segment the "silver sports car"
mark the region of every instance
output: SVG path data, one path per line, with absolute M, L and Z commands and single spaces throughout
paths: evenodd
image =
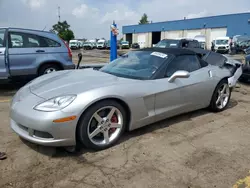
M 180 114 L 208 107 L 213 111 L 218 112 L 224 110 L 228 105 L 231 94 L 231 88 L 235 86 L 236 82 L 242 73 L 242 67 L 240 63 L 222 55 L 207 51 L 200 50 L 149 48 L 129 52 L 98 70 L 88 69 L 59 71 L 39 77 L 29 83 L 19 90 L 13 98 L 11 105 L 10 121 L 12 129 L 21 137 L 33 143 L 50 146 L 74 146 L 78 141 L 87 147 L 99 150 L 107 148 L 116 143 L 125 130 L 132 130 Z

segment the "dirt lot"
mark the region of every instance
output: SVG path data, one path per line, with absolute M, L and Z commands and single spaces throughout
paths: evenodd
M 92 50 L 86 50 L 80 49 L 82 50 L 73 50 L 73 60 L 76 65 L 78 61 L 77 53 L 82 53 L 83 55 L 82 64 L 87 63 L 105 63 L 109 61 L 109 50 L 96 50 L 98 49 Z M 128 52 L 129 50 L 124 49 L 122 50 L 118 50 L 118 55 Z
M 0 118 L 2 121 L 0 128 L 0 151 L 4 151 L 8 153 L 8 158 L 0 162 L 0 188 L 7 188 L 15 187 L 22 188 L 43 188 L 47 187 L 74 188 L 152 188 L 210 188 L 214 187 L 221 188 L 227 188 L 232 187 L 238 180 L 238 183 L 247 182 L 250 168 L 250 131 L 249 127 L 250 123 L 250 85 L 240 84 L 240 87 L 235 89 L 232 95 L 230 106 L 226 111 L 214 114 L 206 110 L 202 110 L 190 113 L 166 120 L 129 133 L 125 134 L 119 144 L 105 151 L 95 152 L 83 149 L 77 154 L 69 154 L 62 149 L 38 146 L 27 142 L 19 138 L 9 127 L 9 100 L 15 92 L 15 89 L 7 88 L 0 90 Z

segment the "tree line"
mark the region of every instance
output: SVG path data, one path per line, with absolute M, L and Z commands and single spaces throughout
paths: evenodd
M 59 37 L 68 42 L 73 39 L 75 38 L 74 32 L 70 29 L 70 25 L 68 24 L 66 20 L 62 22 L 58 21 L 58 23 L 53 25 L 51 30 L 49 31 L 55 33 L 59 36 Z M 140 24 L 147 24 L 149 23 L 147 14 L 145 13 L 144 13 L 138 23 L 138 24 L 142 25 Z M 85 41 L 88 39 L 84 39 Z

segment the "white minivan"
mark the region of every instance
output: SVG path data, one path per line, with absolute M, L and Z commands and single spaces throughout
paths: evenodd
M 79 41 L 77 40 L 71 40 L 70 39 L 69 44 L 70 49 L 79 49 L 80 47 Z
M 230 38 L 228 37 L 219 37 L 215 39 L 214 42 L 214 51 L 216 52 L 223 53 L 227 53 L 229 52 L 229 48 Z

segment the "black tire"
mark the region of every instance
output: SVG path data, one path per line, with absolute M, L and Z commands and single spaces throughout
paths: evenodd
M 229 103 L 231 96 L 231 91 L 233 90 L 229 89 L 229 96 L 227 104 L 222 108 L 218 108 L 216 104 L 217 97 L 218 91 L 224 84 L 227 84 L 229 88 L 229 85 L 227 79 L 223 79 L 223 81 L 222 79 L 216 87 L 213 94 L 212 98 L 210 102 L 210 107 L 209 105 L 210 110 L 214 112 L 218 112 L 222 111 L 226 109 Z
M 54 64 L 46 64 L 42 66 L 41 66 L 38 71 L 38 76 L 40 76 L 46 74 L 47 74 L 46 71 L 46 70 L 50 69 L 54 69 L 55 71 L 59 71 L 60 69 L 60 67 L 58 65 Z
M 76 137 L 78 142 L 88 148 L 96 150 L 102 150 L 110 147 L 114 145 L 120 138 L 126 129 L 128 121 L 127 120 L 127 115 L 125 110 L 123 106 L 119 103 L 113 100 L 105 100 L 96 103 L 87 109 L 87 111 L 83 113 L 78 123 L 77 129 L 76 132 Z M 92 142 L 89 138 L 88 133 L 88 125 L 90 120 L 94 113 L 105 106 L 112 106 L 118 109 L 121 113 L 123 117 L 123 125 L 119 134 L 116 139 L 113 140 L 113 141 L 106 145 L 97 145 Z

